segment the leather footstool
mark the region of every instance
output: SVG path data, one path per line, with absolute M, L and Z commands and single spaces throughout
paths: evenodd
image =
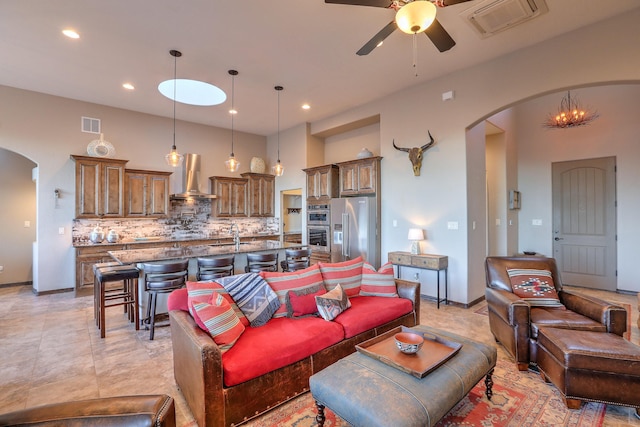
M 68 402 L 46 405 L 0 415 L 0 426 L 21 426 L 56 427 L 65 426 L 82 427 L 109 426 L 120 427 L 125 426 L 148 427 L 176 427 L 175 407 L 172 397 L 165 395 L 137 395 L 94 399 Z
M 496 348 L 491 346 L 440 330 L 420 325 L 412 328 L 448 339 L 462 344 L 459 352 L 425 377 L 420 379 L 361 353 L 354 353 L 344 358 L 311 376 L 309 380 L 311 393 L 318 407 L 317 423 L 320 427 L 325 423 L 324 406 L 328 407 L 335 413 L 354 427 L 400 427 L 433 426 L 455 406 L 486 375 L 487 397 L 491 398 L 491 375 L 495 366 L 497 355 Z
M 615 334 L 603 332 L 581 331 L 544 327 L 539 329 L 537 363 L 542 377 L 545 381 L 553 383 L 564 396 L 567 407 L 571 409 L 578 409 L 583 401 L 591 401 L 640 408 L 640 347 Z

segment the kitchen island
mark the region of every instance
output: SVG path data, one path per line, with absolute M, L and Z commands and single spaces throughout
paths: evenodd
M 174 247 L 162 247 L 107 251 L 113 259 L 121 264 L 136 264 L 148 262 L 168 261 L 169 260 L 204 257 L 233 254 L 243 254 L 255 252 L 267 252 L 276 251 L 284 253 L 284 248 L 300 246 L 297 244 L 289 243 L 272 240 L 241 242 L 237 251 L 234 244 L 228 243 Z M 239 270 L 240 263 L 244 260 L 245 256 L 236 257 L 236 271 Z M 283 253 L 279 259 L 284 259 Z
M 301 245 L 273 240 L 259 240 L 248 242 L 241 242 L 237 250 L 235 245 L 226 243 L 177 247 L 159 247 L 108 251 L 109 255 L 120 264 L 136 264 L 141 271 L 138 283 L 140 299 L 140 315 L 142 320 L 146 315 L 146 308 L 148 301 L 148 296 L 145 291 L 144 262 L 160 262 L 179 259 L 189 259 L 189 280 L 196 280 L 197 264 L 197 257 L 211 257 L 232 254 L 236 255 L 234 265 L 236 274 L 244 273 L 244 268 L 246 264 L 246 254 L 257 252 L 279 252 L 279 261 L 285 259 L 285 249 L 291 247 L 297 247 Z M 156 314 L 167 313 L 166 300 L 167 294 L 158 294 Z

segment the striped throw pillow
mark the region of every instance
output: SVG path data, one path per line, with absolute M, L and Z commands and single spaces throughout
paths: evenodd
M 207 302 L 199 300 L 197 298 L 190 300 L 189 304 L 196 316 L 205 327 L 205 331 L 209 332 L 215 342 L 220 348 L 223 353 L 233 346 L 233 345 L 245 330 L 244 326 L 237 317 L 228 301 L 220 294 L 214 292 Z
M 192 282 L 188 281 L 187 284 L 188 299 L 204 297 L 205 302 L 214 292 L 221 294 L 230 304 L 233 310 L 244 326 L 249 326 L 249 322 L 245 315 L 239 308 L 227 290 L 219 283 L 211 281 L 206 281 Z M 195 318 L 190 304 L 189 306 L 189 313 Z
M 362 278 L 362 272 L 363 258 L 360 256 L 355 259 L 336 263 L 318 263 L 327 290 L 332 290 L 336 285 L 340 284 L 343 289 L 349 297 L 355 297 L 359 295 Z
M 318 265 L 313 265 L 305 269 L 292 272 L 261 272 L 260 274 L 267 282 L 277 295 L 280 302 L 280 306 L 273 316 L 274 318 L 281 317 L 286 317 L 288 312 L 286 299 L 289 291 L 303 291 L 312 289 L 316 290 L 320 288 L 324 288 L 323 278 Z
M 233 276 L 224 277 L 216 279 L 229 293 L 248 320 L 251 326 L 256 327 L 262 326 L 268 322 L 281 305 L 276 294 L 265 280 L 258 273 L 247 273 Z
M 371 264 L 364 262 L 362 269 L 362 281 L 359 295 L 364 296 L 398 297 L 394 274 L 393 265 L 390 263 L 386 263 L 377 270 Z

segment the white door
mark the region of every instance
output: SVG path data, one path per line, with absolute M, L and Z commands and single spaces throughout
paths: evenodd
M 615 172 L 615 157 L 601 158 L 552 163 L 553 205 L 553 226 L 554 234 L 553 250 L 564 284 L 614 291 L 617 287 L 616 221 Z

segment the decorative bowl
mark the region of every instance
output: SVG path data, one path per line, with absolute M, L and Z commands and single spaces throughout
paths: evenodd
M 422 346 L 424 342 L 424 338 L 418 334 L 406 332 L 402 332 L 394 335 L 396 345 L 400 351 L 406 354 L 414 354 L 418 352 Z

